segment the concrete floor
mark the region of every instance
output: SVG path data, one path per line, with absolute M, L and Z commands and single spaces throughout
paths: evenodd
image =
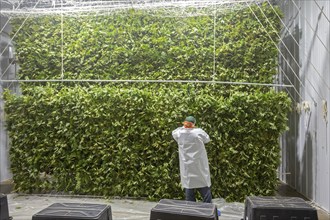
M 308 202 L 310 204 L 317 209 L 318 217 L 319 220 L 330 220 L 330 213 L 317 206 L 317 205 L 310 201 L 304 196 L 291 187 L 284 183 L 283 183 L 279 185 L 277 189 L 277 196 L 292 197 L 297 197 L 302 198 Z
M 9 215 L 13 217 L 13 220 L 31 220 L 33 215 L 46 208 L 54 203 L 82 203 L 103 204 L 107 204 L 111 206 L 113 220 L 150 220 L 150 211 L 158 202 L 153 202 L 141 200 L 115 199 L 108 200 L 100 198 L 94 198 L 82 196 L 76 196 L 72 197 L 68 196 L 52 195 L 27 195 L 9 194 L 7 195 L 9 210 Z M 227 203 L 222 199 L 214 199 L 213 202 L 221 212 L 220 220 L 239 220 L 243 218 L 244 212 L 244 203 Z
M 13 220 L 31 220 L 33 215 L 46 208 L 54 203 L 84 203 L 103 204 L 107 204 L 111 206 L 113 220 L 150 220 L 150 210 L 156 206 L 157 202 L 153 202 L 141 200 L 123 199 L 105 199 L 98 197 L 76 196 L 54 195 L 34 195 L 36 194 L 26 195 L 18 194 L 7 192 L 7 196 L 9 209 L 9 215 L 13 217 Z M 222 213 L 218 220 L 241 220 L 244 216 L 244 210 L 245 206 L 244 203 L 228 203 L 223 199 L 217 198 L 212 201 Z M 318 212 L 318 220 L 330 220 L 330 214 L 321 209 L 291 188 L 284 184 L 282 184 L 278 187 L 277 196 L 294 197 L 300 197 L 306 200 L 310 204 L 316 208 Z
M 158 202 L 153 202 L 141 200 L 119 199 L 110 199 L 110 200 L 99 198 L 82 196 L 78 196 L 48 195 L 29 195 L 9 194 L 7 195 L 9 210 L 9 215 L 13 217 L 13 220 L 31 220 L 33 215 L 46 208 L 54 203 L 84 203 L 103 204 L 107 204 L 111 206 L 113 220 L 150 220 L 150 211 Z M 245 207 L 243 203 L 227 203 L 222 199 L 214 199 L 213 202 L 222 213 L 218 220 L 239 220 L 243 218 L 244 214 L 244 209 Z M 330 220 L 329 214 L 316 207 L 318 211 L 318 220 Z

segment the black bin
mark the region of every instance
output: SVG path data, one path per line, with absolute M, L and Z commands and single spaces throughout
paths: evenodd
M 300 198 L 296 197 L 270 197 L 264 196 L 260 197 L 252 196 L 246 198 L 245 205 L 244 220 L 305 220 L 317 220 L 318 218 L 317 214 L 317 210 L 314 208 L 304 200 Z
M 55 203 L 33 215 L 31 220 L 88 220 L 112 220 L 111 208 L 109 205 L 101 204 L 76 203 L 75 203 Z
M 155 207 L 151 209 L 150 220 L 218 220 L 217 209 L 216 205 L 210 203 L 194 202 L 179 200 L 162 199 Z
M 3 194 L 0 194 L 0 220 L 8 220 L 10 219 L 9 216 L 8 203 L 7 196 Z

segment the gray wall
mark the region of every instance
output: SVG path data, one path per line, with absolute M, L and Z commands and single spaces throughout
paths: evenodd
M 282 164 L 280 170 L 280 176 L 281 180 L 288 184 L 326 210 L 330 212 L 330 176 L 329 172 L 330 168 L 330 131 L 329 127 L 330 117 L 330 69 L 329 65 L 330 61 L 330 1 L 318 0 L 288 0 L 286 1 L 277 1 L 284 13 L 283 23 L 284 25 L 281 36 L 280 51 L 280 65 L 279 69 L 281 77 L 283 83 L 294 85 L 294 88 L 286 89 L 293 101 L 294 112 L 289 115 L 289 131 L 284 134 L 281 141 L 282 153 Z
M 13 58 L 14 54 L 14 47 L 12 43 L 11 39 L 9 35 L 11 31 L 11 26 L 9 25 L 8 18 L 0 14 L 0 68 L 0 79 L 15 79 L 16 76 L 17 66 L 12 58 Z M 12 178 L 12 175 L 10 171 L 10 163 L 8 155 L 9 151 L 9 141 L 8 134 L 5 128 L 4 99 L 3 101 L 2 94 L 4 89 L 8 88 L 15 93 L 18 87 L 16 83 L 6 83 L 0 82 L 0 183 Z M 12 6 L 1 1 L 1 9 L 9 7 L 13 7 Z

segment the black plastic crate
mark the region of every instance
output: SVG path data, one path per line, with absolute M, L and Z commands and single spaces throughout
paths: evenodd
M 218 220 L 218 216 L 217 209 L 216 205 L 210 203 L 194 202 L 179 200 L 162 199 L 155 207 L 151 209 L 150 220 Z
M 318 220 L 317 210 L 314 208 L 304 200 L 300 198 L 296 197 L 266 197 L 268 196 L 258 197 L 253 196 L 246 198 L 245 205 L 244 220 Z
M 8 203 L 7 196 L 3 194 L 0 194 L 0 220 L 8 220 L 10 219 L 9 216 Z
M 44 209 L 32 216 L 32 220 L 88 220 L 112 220 L 111 208 L 109 205 L 101 204 L 77 203 L 55 203 Z

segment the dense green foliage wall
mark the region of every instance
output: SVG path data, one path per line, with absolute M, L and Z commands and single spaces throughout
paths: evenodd
M 64 65 L 64 79 L 165 79 L 216 80 L 262 82 L 271 82 L 276 72 L 277 50 L 270 38 L 277 43 L 280 26 L 279 19 L 271 7 L 262 6 L 263 12 L 255 6 L 252 13 L 249 8 L 238 11 L 218 12 L 215 20 L 211 9 L 191 9 L 190 16 L 180 17 L 185 14 L 179 10 L 176 15 L 169 16 L 166 10 L 162 11 L 127 10 L 104 16 L 63 17 L 39 17 L 16 20 L 17 30 L 24 20 L 25 24 L 16 36 L 17 52 L 21 69 L 19 78 L 26 79 L 61 79 L 62 54 Z M 261 25 L 255 17 L 262 21 Z M 213 71 L 215 57 L 215 73 Z
M 126 89 L 119 89 L 106 86 L 85 88 L 80 87 L 66 88 L 59 91 L 50 88 L 34 87 L 30 95 L 20 97 L 12 96 L 6 104 L 6 111 L 9 112 L 7 121 L 12 140 L 11 157 L 14 179 L 18 190 L 44 191 L 51 190 L 102 195 L 137 196 L 156 198 L 182 197 L 182 192 L 179 185 L 179 177 L 177 147 L 171 136 L 171 131 L 181 124 L 183 116 L 193 112 L 197 118 L 200 126 L 208 132 L 212 140 L 207 146 L 211 170 L 214 196 L 221 196 L 233 200 L 242 200 L 245 195 L 254 194 L 269 195 L 276 185 L 276 170 L 279 158 L 278 135 L 285 129 L 286 113 L 288 109 L 288 101 L 285 95 L 271 91 L 267 93 L 257 92 L 252 95 L 241 92 L 234 93 L 227 99 L 209 96 L 202 93 L 192 96 L 181 90 L 169 89 L 154 90 Z M 41 171 L 51 175 L 53 180 L 49 182 L 39 176 Z
M 207 146 L 212 178 L 212 192 L 214 197 L 223 197 L 230 201 L 241 201 L 248 195 L 272 195 L 277 183 L 276 172 L 280 157 L 277 137 L 286 129 L 287 114 L 291 102 L 285 93 L 276 92 L 270 87 L 228 85 L 120 83 L 116 84 L 40 84 L 22 84 L 23 96 L 17 96 L 6 93 L 6 105 L 7 125 L 12 143 L 10 154 L 15 185 L 18 191 L 43 192 L 55 191 L 97 195 L 146 197 L 150 199 L 171 198 L 183 198 L 183 192 L 180 187 L 177 146 L 171 136 L 171 131 L 182 124 L 184 117 L 192 113 L 197 119 L 197 124 L 208 132 L 212 140 Z M 23 79 L 60 79 L 63 73 L 64 79 L 173 79 L 243 81 L 271 83 L 276 72 L 277 54 L 275 44 L 280 26 L 278 18 L 273 9 L 263 4 L 261 12 L 258 6 L 253 7 L 254 13 L 248 8 L 238 11 L 217 13 L 216 18 L 210 8 L 192 9 L 187 11 L 195 16 L 178 17 L 163 10 L 150 11 L 138 10 L 127 10 L 104 16 L 63 17 L 48 17 L 28 18 L 25 25 L 17 34 L 16 43 L 20 69 L 19 76 Z M 271 24 L 264 20 L 262 26 L 255 18 L 255 14 L 262 17 L 265 12 Z M 18 18 L 13 24 L 18 29 L 21 22 Z

